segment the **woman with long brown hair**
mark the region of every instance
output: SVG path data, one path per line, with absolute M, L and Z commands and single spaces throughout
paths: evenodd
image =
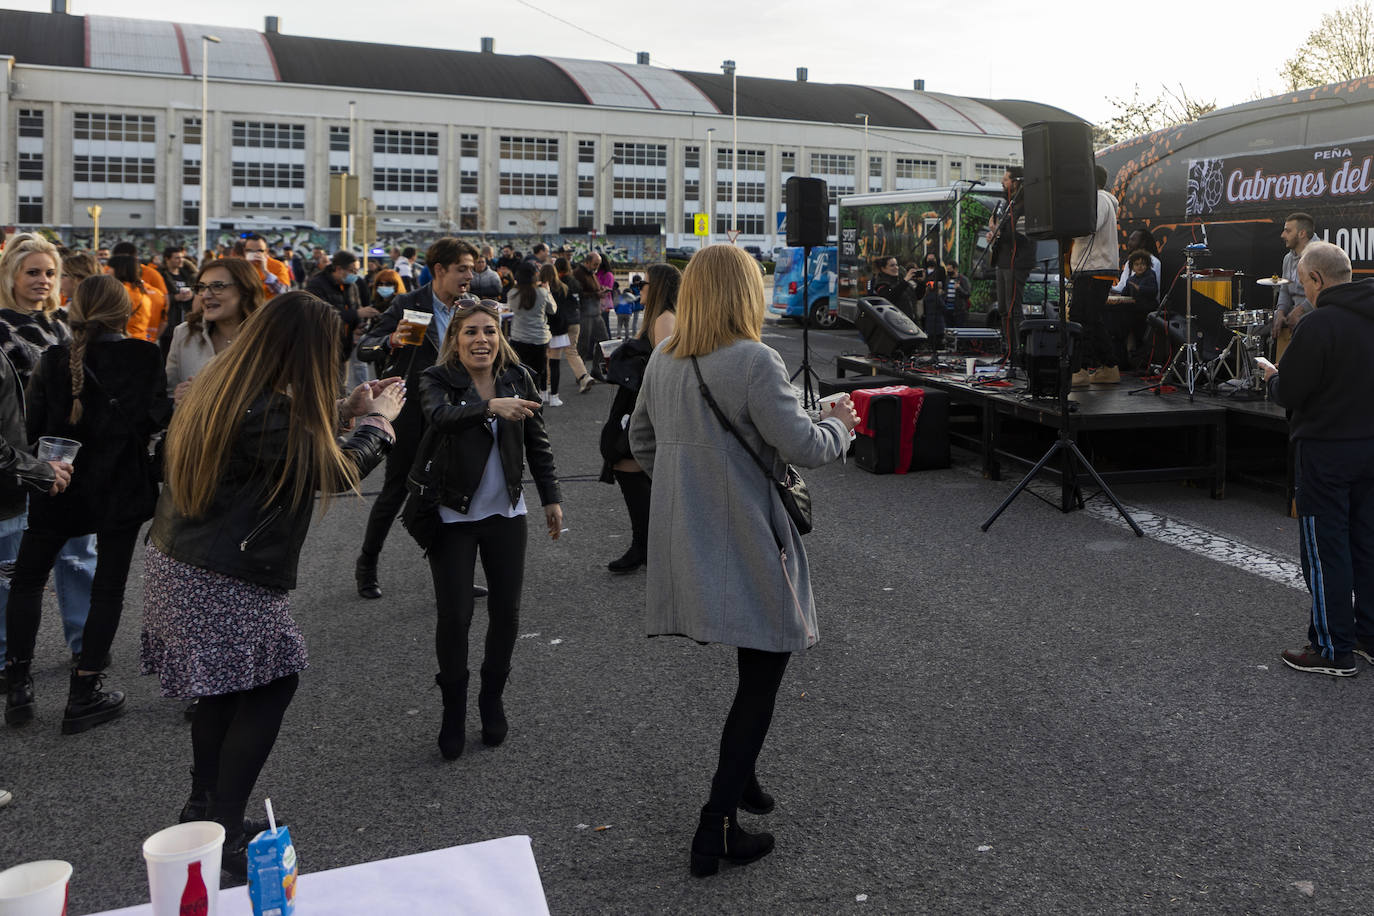
M 210 262 L 201 268 L 192 287 L 195 296 L 190 314 L 174 331 L 166 362 L 168 391 L 180 402 L 189 390 L 191 382 L 212 359 L 232 343 L 244 321 L 263 305 L 265 297 L 263 284 L 253 264 L 242 258 L 228 258 Z
M 72 486 L 59 495 L 34 494 L 10 586 L 7 653 L 12 675 L 6 710 L 6 720 L 16 725 L 34 718 L 35 702 L 29 671 L 40 621 L 43 591 L 62 546 L 72 537 L 94 534 L 99 547 L 80 659 L 71 672 L 62 732 L 71 735 L 115 718 L 123 712 L 124 693 L 102 689 L 103 673 L 122 612 L 126 580 L 140 525 L 152 516 L 158 493 L 148 454 L 149 439 L 166 424 L 167 404 L 160 352 L 155 343 L 124 337 L 132 305 L 121 283 L 112 276 L 96 275 L 84 279 L 73 294 L 69 316 L 73 341 L 46 350 L 28 387 L 27 423 L 30 440 L 52 435 L 82 443 L 74 460 Z
M 446 760 L 463 754 L 468 680 L 468 633 L 474 608 L 473 585 L 476 560 L 480 552 L 488 586 L 489 625 L 485 641 L 478 705 L 484 745 L 500 745 L 509 730 L 502 699 L 516 640 L 527 537 L 526 506 L 522 491 L 522 470 L 526 463 L 536 484 L 550 538 L 559 539 L 562 523 L 561 496 L 535 381 L 502 335 L 497 303 L 487 300 L 456 308 L 435 365 L 424 371 L 420 388 L 427 431 L 413 474 L 412 508 L 423 505 L 425 521 L 413 525 L 417 513 L 406 513 L 411 533 L 426 548 L 434 581 L 437 613 L 436 647 L 444 710 L 438 745 Z
M 631 521 L 631 542 L 623 556 L 606 564 L 611 573 L 626 574 L 640 568 L 646 561 L 651 491 L 650 479 L 631 453 L 628 432 L 629 419 L 634 410 L 647 363 L 654 349 L 671 335 L 675 327 L 675 307 L 682 274 L 672 264 L 651 264 L 641 290 L 645 306 L 644 324 L 638 335 L 622 344 L 611 356 L 608 380 L 619 386 L 599 442 L 605 464 L 600 478 L 605 483 L 618 483 Z
M 71 341 L 65 310 L 60 309 L 61 261 L 55 245 L 36 234 L 20 234 L 10 237 L 0 256 L 0 350 L 17 374 L 21 396 L 45 349 Z M 89 610 L 92 580 L 96 563 L 94 536 L 73 537 L 61 550 L 54 574 L 54 584 L 65 638 L 75 664 L 82 651 L 82 634 Z M 18 514 L 0 521 L 0 562 L 15 561 L 28 514 L 22 508 Z M 5 617 L 10 580 L 0 576 L 0 650 L 5 650 Z
M 288 591 L 295 587 L 297 564 L 319 491 L 327 509 L 330 494 L 350 490 L 381 461 L 394 439 L 391 423 L 404 401 L 404 387 L 394 378 L 358 386 L 346 400 L 334 398 L 340 383 L 338 352 L 342 323 L 334 309 L 306 292 L 292 292 L 276 297 L 244 322 L 236 343 L 207 365 L 174 414 L 167 437 L 166 480 L 146 549 L 142 659 L 144 672 L 158 674 L 164 696 L 199 699 L 192 727 L 192 790 L 181 820 L 215 819 L 226 828 L 224 869 L 241 881 L 246 867 L 243 813 L 250 793 L 269 754 L 306 662 L 304 639 L 290 615 Z M 341 419 L 359 419 L 342 447 L 335 437 Z

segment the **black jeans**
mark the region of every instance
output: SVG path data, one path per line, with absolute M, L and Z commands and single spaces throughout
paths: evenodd
M 548 373 L 547 344 L 536 344 L 513 340 L 510 343 L 522 362 L 534 376 L 539 391 L 544 391 L 548 388 L 547 379 Z
M 423 433 L 424 422 L 418 408 L 411 411 L 404 411 L 393 425 L 396 435 L 395 442 L 387 457 L 382 487 L 371 508 L 360 553 L 375 560 L 380 553 L 391 528 L 403 505 L 407 494 L 406 479 L 414 462 Z M 417 390 L 410 395 L 418 403 L 419 394 Z
M 286 711 L 298 686 L 300 676 L 292 674 L 249 690 L 200 698 L 192 725 L 193 773 L 193 790 L 209 790 L 213 798 L 212 817 L 231 831 L 241 830 L 244 812 L 249 796 L 273 747 Z
M 712 781 L 708 810 L 734 815 L 744 790 L 755 774 L 755 765 L 771 723 L 778 690 L 791 653 L 777 653 L 740 647 L 738 651 L 738 685 L 735 697 L 721 736 L 718 765 Z
M 1109 278 L 1098 278 L 1086 272 L 1074 276 L 1072 283 L 1073 296 L 1069 320 L 1082 324 L 1084 341 L 1086 345 L 1080 364 L 1085 367 L 1118 367 L 1117 353 L 1108 330 L 1106 310 L 1106 303 L 1113 281 Z
M 97 563 L 92 584 L 90 610 L 83 632 L 82 653 L 78 668 L 88 671 L 100 670 L 117 631 L 122 613 L 125 588 L 132 556 L 137 540 L 138 526 L 97 533 Z M 7 654 L 18 660 L 32 659 L 40 622 L 43 591 L 60 550 L 69 538 L 65 535 L 27 529 L 24 533 L 13 573 L 8 604 Z
M 1020 326 L 1023 319 L 1023 296 L 1025 284 L 1029 277 L 1029 270 L 997 267 L 996 272 L 996 284 L 999 306 L 1001 310 L 1003 329 L 1006 339 L 1005 343 L 1010 365 L 1024 368 L 1023 346 L 1020 337 Z
M 437 617 L 435 643 L 440 676 L 446 682 L 455 683 L 468 672 L 469 631 L 474 609 L 473 585 L 476 561 L 479 551 L 489 590 L 487 601 L 489 620 L 482 669 L 500 672 L 508 671 L 517 635 L 527 539 L 526 515 L 513 517 L 493 516 L 474 522 L 444 523 L 427 553 L 435 587 Z

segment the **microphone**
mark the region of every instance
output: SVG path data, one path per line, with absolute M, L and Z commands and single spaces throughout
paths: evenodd
M 974 187 L 979 186 L 986 184 L 986 182 L 982 180 L 968 179 L 960 179 L 959 181 L 962 183 L 967 183 Z

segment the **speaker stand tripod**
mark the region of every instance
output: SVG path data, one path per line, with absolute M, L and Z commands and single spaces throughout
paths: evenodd
M 1077 480 L 1081 471 L 1086 471 L 1099 488 L 1138 537 L 1143 537 L 1143 531 L 1080 450 L 1073 435 L 1069 397 L 1071 385 L 1071 359 L 1068 330 L 1065 287 L 1061 281 L 1059 292 L 1058 396 L 1060 416 L 1056 441 L 980 527 L 986 533 L 998 518 L 1056 455 L 1062 454 L 1060 473 L 1061 490 L 1059 508 L 1063 514 L 1085 505 Z M 1061 276 L 1067 275 L 1067 254 L 1071 239 L 1060 238 Z M 1032 492 L 1034 496 L 1048 502 L 1040 494 Z
M 809 273 L 811 246 L 803 246 L 803 279 L 802 292 L 803 314 L 803 351 L 801 364 L 788 380 L 795 382 L 798 376 L 802 376 L 802 404 L 805 409 L 813 409 L 818 405 L 817 392 L 819 385 L 819 376 L 812 367 L 810 362 L 809 331 L 811 323 L 809 292 Z M 816 388 L 812 387 L 815 379 Z

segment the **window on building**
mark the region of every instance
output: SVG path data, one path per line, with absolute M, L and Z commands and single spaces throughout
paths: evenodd
M 701 152 L 700 147 L 694 146 L 688 146 L 683 149 L 684 160 L 683 165 L 684 169 L 695 169 L 700 167 L 701 163 Z
M 44 111 L 37 109 L 19 109 L 16 146 L 18 150 L 17 189 L 18 221 L 25 223 L 43 223 L 45 152 L 44 137 Z
M 199 117 L 187 117 L 182 119 L 182 152 L 181 177 L 182 225 L 198 225 L 200 218 L 202 155 L 202 129 Z
M 900 190 L 936 186 L 938 182 L 938 160 L 899 157 L 894 160 L 894 176 L 896 188 Z
M 350 148 L 350 138 L 351 130 L 348 125 L 331 125 L 329 128 L 329 150 L 332 152 L 342 152 L 347 153 Z
M 460 217 L 459 222 L 459 228 L 462 230 L 478 230 L 478 208 L 475 206 L 461 206 L 459 213 Z
M 534 210 L 556 210 L 558 206 L 558 173 L 559 143 L 558 138 L 513 136 L 499 136 L 498 205 L 503 209 Z M 579 173 L 587 166 L 579 162 Z
M 578 140 L 578 163 L 586 163 L 595 164 L 595 141 L 591 140 Z
M 305 125 L 282 122 L 232 121 L 231 128 L 230 202 L 235 208 L 302 210 L 305 205 L 305 160 Z M 331 158 L 340 155 L 331 151 Z
M 558 138 L 502 136 L 500 141 L 500 158 L 504 160 L 516 160 L 558 162 Z
M 459 157 L 475 159 L 479 157 L 479 135 L 470 133 L 462 133 L 459 139 Z
M 305 128 L 303 124 L 233 121 L 231 128 L 232 146 L 243 148 L 305 150 Z
M 43 201 L 41 197 L 33 197 L 21 195 L 18 199 L 18 219 L 20 223 L 35 224 L 44 222 L 43 215 Z
M 373 198 L 378 210 L 393 212 L 437 212 L 439 205 L 439 136 L 437 132 L 394 129 L 376 129 L 373 133 Z M 462 205 L 476 206 L 475 199 L 462 200 L 460 191 L 460 222 Z
M 467 194 L 478 194 L 478 173 L 475 171 L 461 170 L 459 177 L 459 187 L 460 193 Z
M 18 136 L 22 137 L 43 138 L 44 113 L 42 110 L 20 109 L 18 113 Z
M 155 142 L 155 120 L 153 116 L 82 112 L 76 112 L 74 118 L 74 140 L 101 140 L 115 142 Z
M 18 158 L 18 180 L 43 181 L 43 153 L 32 153 L 20 152 Z
M 373 152 L 403 155 L 438 156 L 438 132 L 402 130 L 396 129 L 375 129 L 374 134 Z
M 73 117 L 73 196 L 78 199 L 105 198 L 153 201 L 155 178 L 155 118 L 151 116 L 77 111 Z
M 980 180 L 994 184 L 1000 183 L 1001 178 L 1007 167 L 1007 163 L 974 162 L 974 178 Z

